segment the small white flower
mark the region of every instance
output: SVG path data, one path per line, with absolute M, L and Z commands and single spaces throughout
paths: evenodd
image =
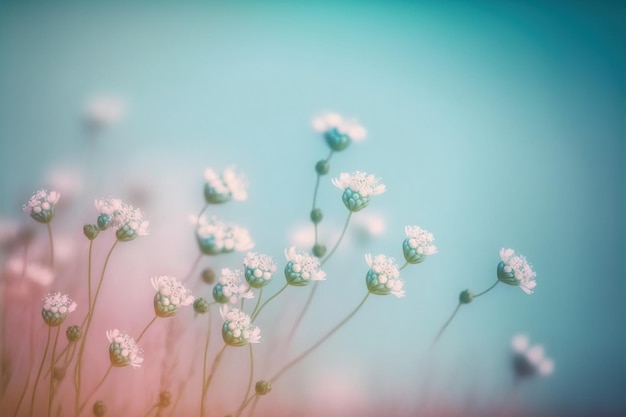
M 247 197 L 247 182 L 245 178 L 242 174 L 236 172 L 233 167 L 228 167 L 220 176 L 210 168 L 206 168 L 204 175 L 207 182 L 205 189 L 205 197 L 208 203 L 222 203 L 232 199 L 238 201 L 244 201 Z
M 506 249 L 502 248 L 500 252 L 500 257 L 502 262 L 498 267 L 498 277 L 501 281 L 511 285 L 517 285 L 527 294 L 532 294 L 536 283 L 535 279 L 536 275 L 524 256 L 515 253 L 514 249 Z
M 422 262 L 425 258 L 427 256 L 437 253 L 437 249 L 435 245 L 432 245 L 434 238 L 433 234 L 417 226 L 406 226 L 405 228 L 406 238 L 403 243 L 403 252 L 405 259 L 408 263 L 415 264 Z
M 171 310 L 176 309 L 180 306 L 187 306 L 193 303 L 194 299 L 193 295 L 191 295 L 191 291 L 184 286 L 179 280 L 174 277 L 165 275 L 161 276 L 156 276 L 151 278 L 151 282 L 153 287 L 157 292 L 160 300 L 162 303 L 166 300 L 167 307 Z
M 128 241 L 133 239 L 140 235 L 148 235 L 148 230 L 149 222 L 143 219 L 143 215 L 140 209 L 124 203 L 120 199 L 112 198 L 94 200 L 94 205 L 100 214 L 97 221 L 98 227 L 102 230 L 112 227 L 116 232 L 118 239 L 122 241 Z
M 222 253 L 229 253 L 235 251 L 246 251 L 254 248 L 254 243 L 249 234 L 248 230 L 235 224 L 226 224 L 214 216 L 208 221 L 203 217 L 199 218 L 196 232 L 197 238 L 201 251 L 208 255 L 214 255 Z
M 386 189 L 384 184 L 380 183 L 380 179 L 376 178 L 373 174 L 367 174 L 366 172 L 356 171 L 351 174 L 344 172 L 340 174 L 339 178 L 333 178 L 332 181 L 333 185 L 342 190 L 348 189 L 359 194 L 362 197 L 367 197 L 371 195 L 378 195 L 383 193 Z
M 54 215 L 54 208 L 60 198 L 60 194 L 55 191 L 49 191 L 41 189 L 32 195 L 27 203 L 23 205 L 23 211 L 30 215 L 35 220 L 42 223 L 49 223 L 52 219 Z
M 554 372 L 554 364 L 553 360 L 545 355 L 543 346 L 539 345 L 530 345 L 527 335 L 519 334 L 512 339 L 511 346 L 513 353 L 513 366 L 517 376 L 521 378 L 524 377 L 531 377 L 535 375 L 547 376 Z
M 385 295 L 390 293 L 399 298 L 405 297 L 405 291 L 403 290 L 404 282 L 400 278 L 399 268 L 394 259 L 381 254 L 372 257 L 372 254 L 366 254 L 365 257 L 366 262 L 370 268 L 366 276 L 366 281 L 369 291 L 375 294 L 381 295 Z
M 312 123 L 313 127 L 317 132 L 324 133 L 335 128 L 341 134 L 348 135 L 353 140 L 357 142 L 362 141 L 367 136 L 367 132 L 363 126 L 359 124 L 356 119 L 347 119 L 336 113 L 326 113 L 314 118 Z
M 223 338 L 226 343 L 232 346 L 241 346 L 247 343 L 260 343 L 260 330 L 258 326 L 252 326 L 250 316 L 244 312 L 236 308 L 229 309 L 227 305 L 223 305 L 220 309 L 220 313 L 224 321 L 222 332 Z
M 70 299 L 68 295 L 58 292 L 53 294 L 49 294 L 43 299 L 42 315 L 44 320 L 49 326 L 54 327 L 59 326 L 66 318 L 69 313 L 74 312 L 78 305 Z
M 134 339 L 130 335 L 121 332 L 117 329 L 107 330 L 106 335 L 109 342 L 109 353 L 112 366 L 121 367 L 129 365 L 135 368 L 139 368 L 143 361 L 142 352 L 138 347 Z
M 285 270 L 286 277 L 289 283 L 293 285 L 303 285 L 311 281 L 324 280 L 326 276 L 325 272 L 319 269 L 321 265 L 319 259 L 305 252 L 297 252 L 294 246 L 285 251 L 285 255 L 288 262 L 289 262 Z
M 120 98 L 109 96 L 98 96 L 90 100 L 87 104 L 85 114 L 88 122 L 94 126 L 101 127 L 113 125 L 121 121 L 125 115 L 126 111 L 126 104 Z
M 216 301 L 222 303 L 229 302 L 234 305 L 241 298 L 249 299 L 254 298 L 254 294 L 248 289 L 250 288 L 248 284 L 244 283 L 242 270 L 232 270 L 228 268 L 223 268 L 216 284 L 213 289 L 213 294 Z

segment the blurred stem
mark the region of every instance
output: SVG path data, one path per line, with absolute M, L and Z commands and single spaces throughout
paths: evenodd
M 489 287 L 489 288 L 482 292 L 474 295 L 473 297 L 475 298 L 485 294 L 494 288 L 500 281 L 497 279 L 494 284 Z
M 211 313 L 210 308 L 207 312 L 209 325 L 207 331 L 203 356 L 203 369 L 202 380 L 201 403 L 201 417 L 205 417 L 205 383 L 207 376 L 206 377 L 209 346 L 211 329 Z
M 198 254 L 198 255 L 190 268 L 188 272 L 182 280 L 183 283 L 187 282 L 191 277 L 201 260 L 203 256 L 202 252 Z
M 54 246 L 52 233 L 51 229 L 50 222 L 46 223 L 48 233 L 50 249 L 50 267 L 52 271 L 54 267 Z
M 254 367 L 254 359 L 253 355 L 252 344 L 248 343 L 249 351 L 249 377 L 248 384 L 247 388 L 245 392 L 244 398 L 235 416 L 235 417 L 239 417 L 247 403 L 246 399 L 249 393 L 252 386 L 253 381 Z
M 52 327 L 48 326 L 48 329 L 46 342 L 44 352 L 41 363 L 38 370 L 33 389 L 32 393 L 31 400 L 29 415 L 31 417 L 33 416 L 35 403 L 35 399 L 37 388 L 41 375 L 41 374 L 49 348 L 51 336 L 51 331 Z
M 322 267 L 334 253 L 343 239 L 347 230 L 352 214 L 352 210 L 351 212 L 350 210 L 347 218 L 340 236 L 337 241 L 335 245 L 328 255 L 319 263 Z
M 54 341 L 51 355 L 50 368 L 50 377 L 48 409 L 48 417 L 51 417 L 52 411 L 52 405 L 54 394 L 54 368 L 55 360 L 54 360 L 56 352 L 60 330 L 60 326 L 57 326 L 56 333 Z
M 19 399 L 14 413 L 14 417 L 18 415 L 19 410 L 23 400 L 25 398 L 26 394 L 31 378 L 31 374 L 32 366 L 35 354 L 34 353 L 34 325 L 32 325 L 32 313 L 31 316 L 31 324 L 29 334 L 29 357 L 27 375 L 27 379 L 22 392 Z M 28 310 L 25 314 L 29 314 Z
M 438 333 L 434 341 L 433 340 L 433 344 L 437 343 L 437 342 L 450 323 L 456 315 L 462 304 L 462 303 L 459 302 L 456 307 L 455 309 L 449 318 L 444 324 Z
M 286 289 L 289 285 L 290 284 L 285 284 L 280 290 L 269 298 L 257 309 L 255 309 L 251 315 L 251 322 L 253 322 L 258 315 L 267 304 L 275 298 Z
M 222 356 L 228 345 L 225 342 L 223 346 L 214 359 L 209 376 L 205 382 L 203 389 L 203 400 L 206 395 L 208 391 L 213 378 L 221 361 Z
M 160 404 L 156 403 L 158 404 L 153 405 L 148 411 L 145 415 L 145 417 L 149 417 L 153 410 L 154 410 L 159 407 L 157 406 Z
M 138 337 L 135 341 L 136 343 L 140 343 L 139 342 L 146 332 L 151 325 L 155 322 L 158 317 L 158 316 L 155 315 L 148 324 L 147 324 Z

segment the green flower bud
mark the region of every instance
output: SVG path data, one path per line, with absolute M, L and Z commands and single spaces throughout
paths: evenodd
M 256 382 L 255 387 L 255 392 L 259 395 L 264 395 L 268 394 L 271 390 L 272 386 L 271 382 L 264 380 L 260 380 Z
M 326 175 L 329 171 L 330 165 L 327 160 L 321 160 L 316 163 L 315 169 L 318 175 Z
M 89 224 L 85 225 L 84 224 L 83 231 L 85 236 L 91 241 L 95 239 L 99 233 L 100 229 L 97 225 Z
M 474 295 L 472 291 L 468 289 L 467 289 L 463 291 L 462 291 L 459 296 L 459 302 L 462 304 L 467 304 L 471 303 L 474 297 Z
M 82 335 L 82 331 L 80 327 L 76 325 L 71 325 L 73 326 L 69 326 L 66 330 L 66 335 L 67 339 L 70 343 L 78 341 L 81 337 Z
M 310 214 L 311 221 L 315 224 L 316 224 L 320 223 L 323 218 L 323 214 L 321 210 L 322 209 L 316 208 L 312 210 Z
M 325 254 L 326 253 L 326 249 L 325 245 L 317 244 L 315 244 L 312 251 L 314 256 L 318 258 L 322 258 Z
M 202 279 L 206 284 L 211 285 L 215 283 L 216 277 L 215 271 L 211 268 L 206 268 L 202 271 L 201 275 Z
M 209 304 L 207 300 L 203 298 L 198 298 L 194 301 L 193 305 L 194 311 L 199 314 L 204 314 L 208 312 L 210 308 Z
M 334 151 L 341 151 L 347 148 L 351 141 L 351 138 L 347 135 L 343 133 L 339 132 L 338 128 L 332 128 L 325 133 L 324 136 L 329 147 Z
M 93 408 L 93 413 L 95 417 L 103 417 L 106 413 L 107 409 L 103 402 L 99 400 L 94 403 Z

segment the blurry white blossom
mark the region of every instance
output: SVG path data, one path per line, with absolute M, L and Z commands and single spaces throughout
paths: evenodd
M 524 256 L 515 253 L 514 249 L 501 249 L 500 254 L 501 261 L 498 265 L 497 272 L 498 278 L 500 281 L 510 285 L 518 286 L 527 294 L 532 294 L 536 283 L 535 279 L 536 275 Z

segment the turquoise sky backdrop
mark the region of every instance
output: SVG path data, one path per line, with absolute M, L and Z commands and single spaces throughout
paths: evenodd
M 281 259 L 295 227 L 307 224 L 315 176 L 312 166 L 328 154 L 323 141 L 311 128 L 311 117 L 328 110 L 355 117 L 369 130 L 367 139 L 332 157 L 330 173 L 320 190 L 319 202 L 326 216 L 320 227 L 325 240 L 340 230 L 347 213 L 329 179 L 343 171 L 364 170 L 379 175 L 389 191 L 373 199 L 367 210 L 386 219 L 383 235 L 347 247 L 327 264 L 328 285 L 307 324 L 317 335 L 361 300 L 366 269 L 363 252 L 383 253 L 400 258 L 405 225 L 417 224 L 433 232 L 440 252 L 405 272 L 407 297 L 403 300 L 378 298 L 293 375 L 295 383 L 328 366 L 341 373 L 357 375 L 363 391 L 378 394 L 385 410 L 424 406 L 426 394 L 438 401 L 483 407 L 506 395 L 511 377 L 507 347 L 514 333 L 525 332 L 555 360 L 555 374 L 525 387 L 520 401 L 533 411 L 626 412 L 626 333 L 624 217 L 626 75 L 625 8 L 620 2 L 532 1 L 159 2 L 1 2 L 0 9 L 0 216 L 26 222 L 20 208 L 31 192 L 47 184 L 49 172 L 56 170 L 79 172 L 88 188 L 81 195 L 87 208 L 76 217 L 90 222 L 92 198 L 113 195 L 131 199 L 141 190 L 156 241 L 178 242 L 150 264 L 184 271 L 196 256 L 186 217 L 202 208 L 202 171 L 209 166 L 219 170 L 233 164 L 246 173 L 250 181 L 249 201 L 215 209 L 218 214 L 248 226 L 259 250 Z M 500 248 L 511 247 L 526 255 L 536 270 L 538 286 L 532 297 L 504 284 L 462 310 L 430 356 L 431 341 L 456 304 L 458 293 L 467 287 L 479 292 L 493 283 Z M 126 100 L 128 113 L 121 123 L 103 132 L 96 147 L 88 147 L 81 119 L 87 100 L 100 94 L 113 94 Z M 227 266 L 238 258 L 225 258 L 214 265 Z

